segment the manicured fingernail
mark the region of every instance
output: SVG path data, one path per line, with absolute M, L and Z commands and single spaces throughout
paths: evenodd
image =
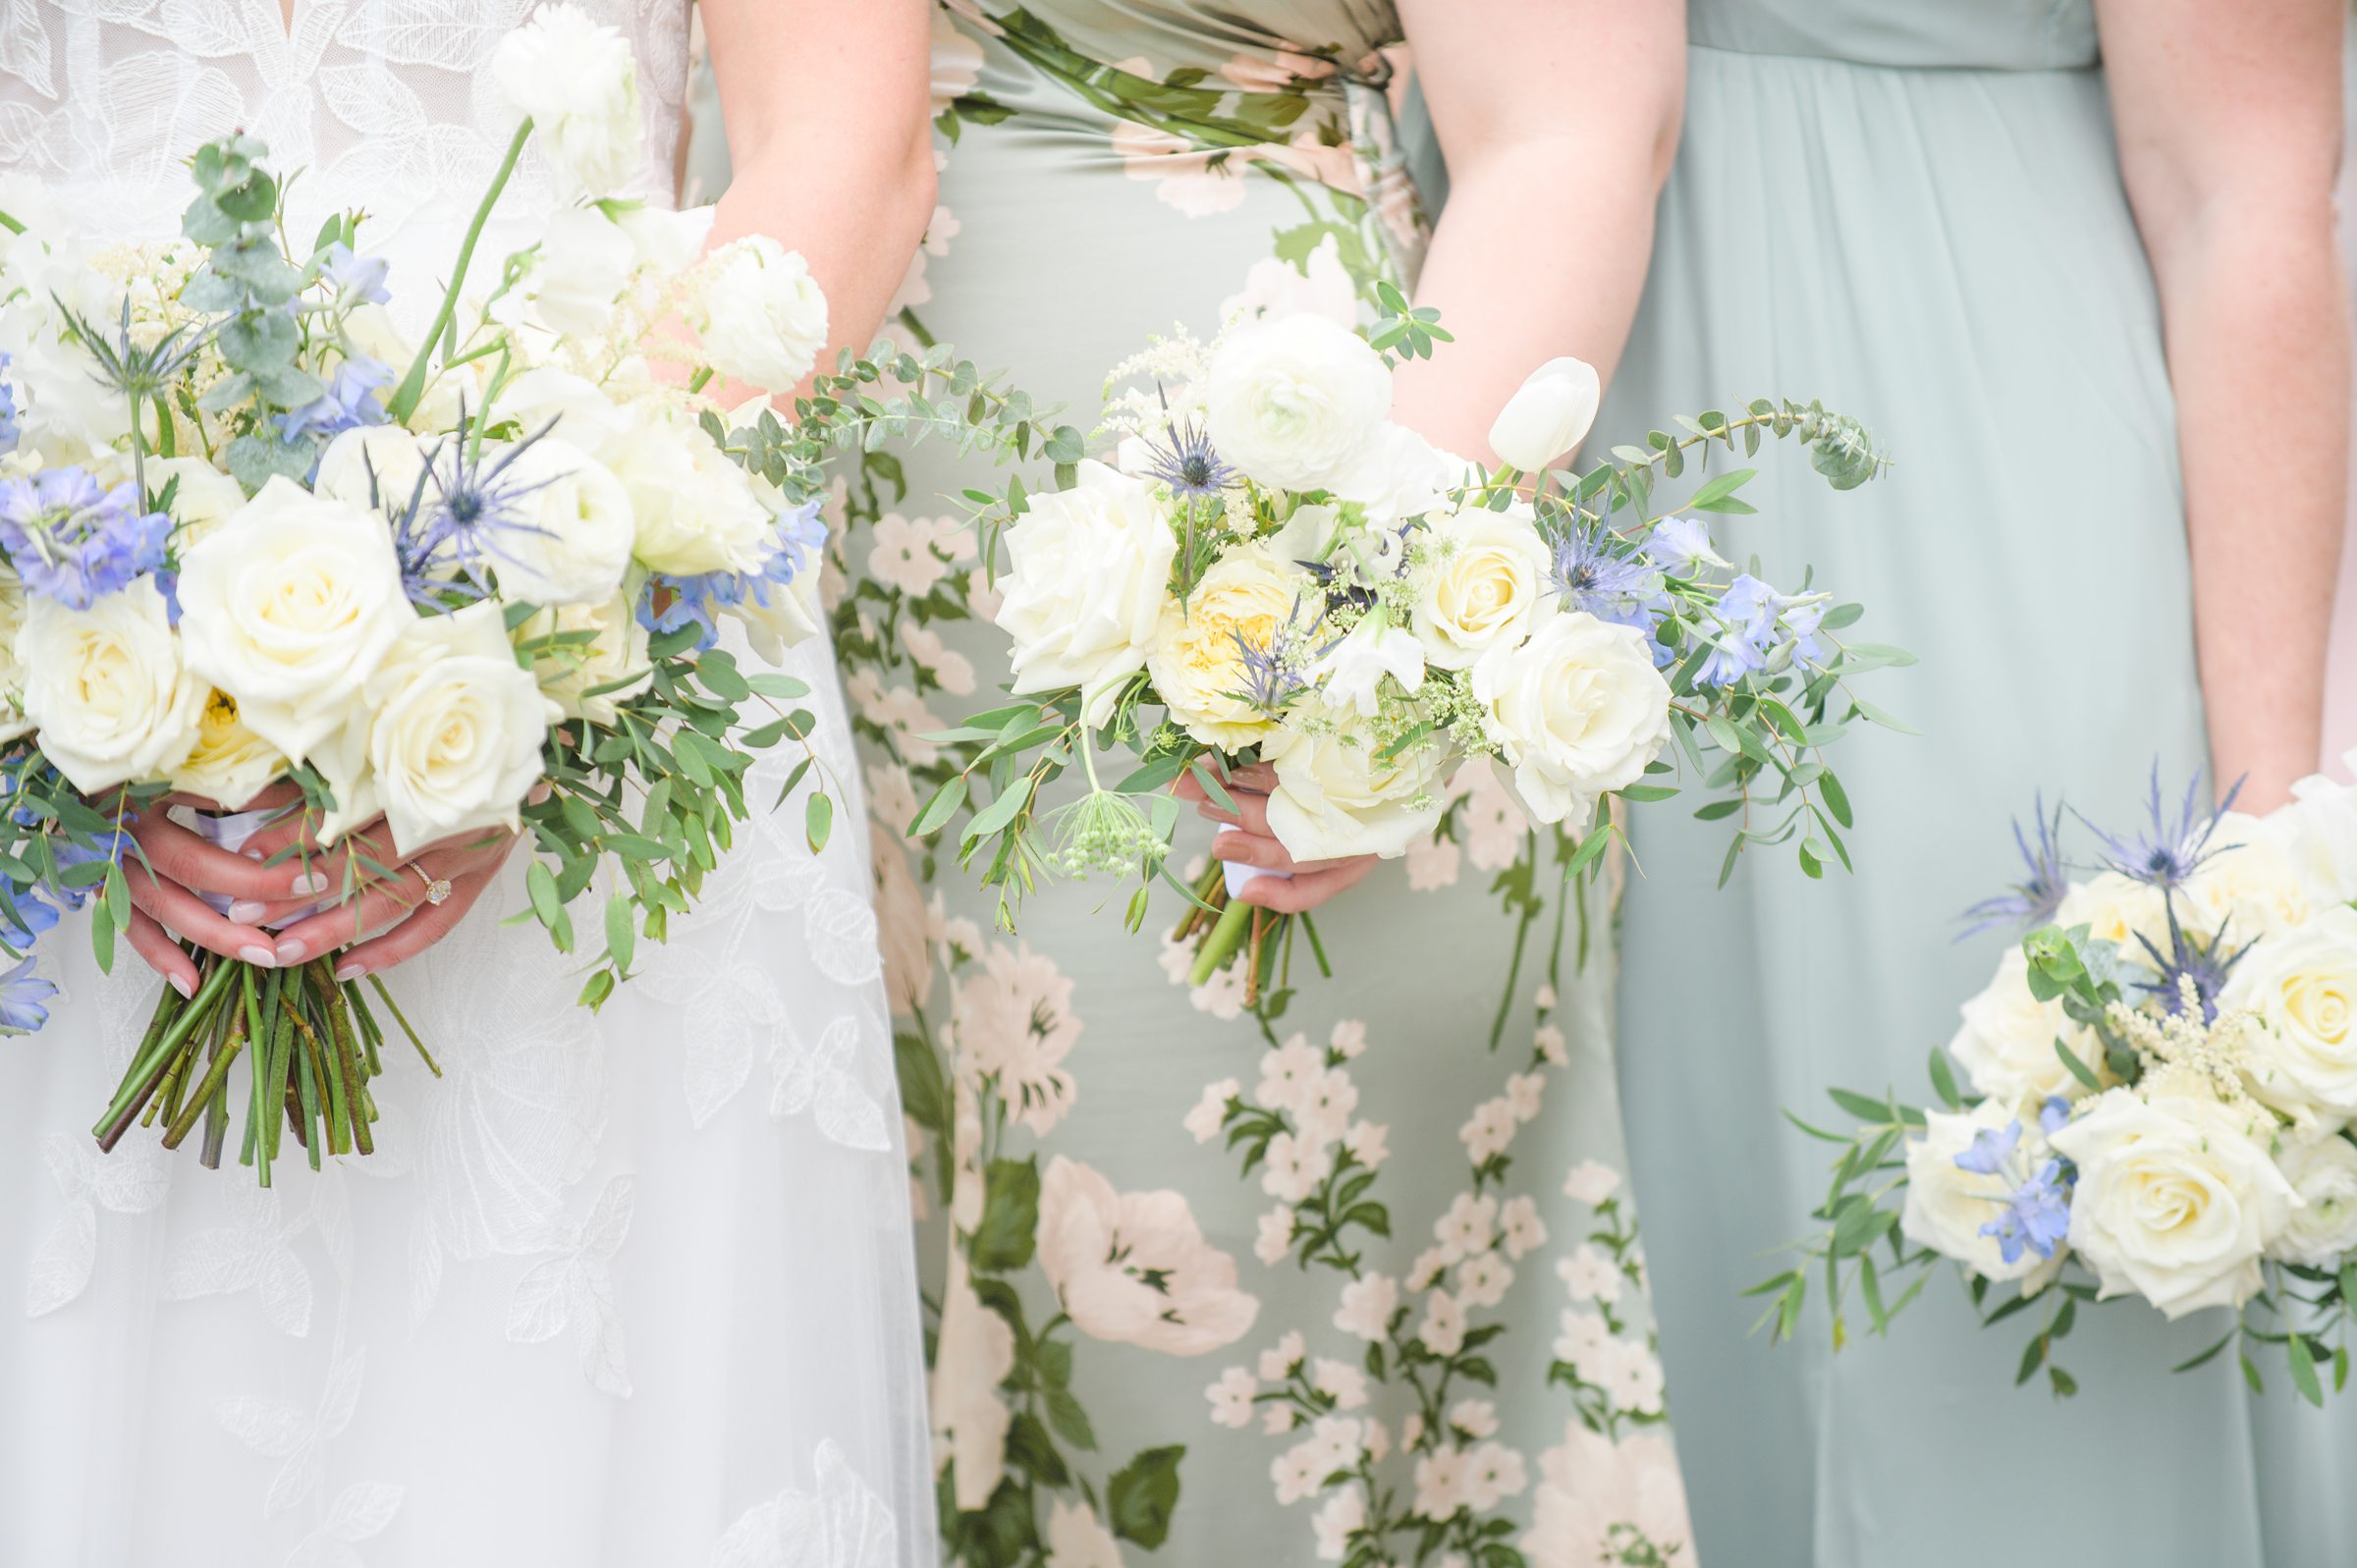
M 338 968 L 334 975 L 338 983 L 350 983 L 365 976 L 367 972 L 364 965 L 356 963 L 349 963 Z
M 246 963 L 262 968 L 274 968 L 278 966 L 278 958 L 273 952 L 258 946 L 247 946 L 241 948 L 239 955 Z
M 291 886 L 293 896 L 305 896 L 325 892 L 329 886 L 328 880 L 323 873 L 313 872 L 298 876 Z
M 251 924 L 266 911 L 267 905 L 259 901 L 247 900 L 233 901 L 226 912 L 227 918 L 237 924 Z
M 192 982 L 183 975 L 173 974 L 167 977 L 168 984 L 185 999 L 192 999 L 194 987 Z
M 292 964 L 301 962 L 304 956 L 306 951 L 304 944 L 299 940 L 288 939 L 280 941 L 276 946 L 276 957 L 281 964 Z
M 245 857 L 258 862 L 265 859 L 260 849 L 248 848 L 242 851 Z

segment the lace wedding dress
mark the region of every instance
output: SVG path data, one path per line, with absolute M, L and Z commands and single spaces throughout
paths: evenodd
M 932 1560 L 931 1487 L 905 1165 L 864 854 L 849 833 L 813 859 L 792 805 L 747 827 L 700 909 L 596 1017 L 572 1004 L 579 978 L 537 930 L 498 924 L 523 902 L 517 881 L 492 892 L 454 936 L 388 978 L 442 1064 L 438 1081 L 407 1051 L 387 1055 L 377 1154 L 311 1172 L 296 1158 L 263 1192 L 244 1168 L 207 1171 L 141 1133 L 101 1157 L 88 1133 L 153 1002 L 156 983 L 129 955 L 104 977 L 71 926 L 43 942 L 61 996 L 43 1034 L 0 1043 L 0 1264 L 21 1281 L 0 1304 L 0 1562 L 15 1568 L 104 1568 L 164 1562 L 365 1568 L 874 1568 Z M 188 195 L 184 159 L 201 142 L 241 126 L 266 139 L 278 169 L 305 168 L 291 228 L 308 236 L 328 209 L 365 207 L 364 247 L 392 260 L 395 292 L 427 310 L 505 135 L 484 64 L 530 0 L 298 0 L 289 20 L 276 0 L 0 0 L 0 172 L 34 179 L 99 233 L 168 233 Z M 646 195 L 667 188 L 686 73 L 687 0 L 586 0 L 637 45 L 649 143 Z M 791 661 L 817 693 L 821 754 L 847 789 L 857 775 L 831 653 L 821 642 Z M 527 164 L 481 254 L 504 255 L 544 186 Z

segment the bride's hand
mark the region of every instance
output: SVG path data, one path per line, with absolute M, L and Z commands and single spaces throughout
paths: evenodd
M 194 796 L 173 794 L 125 823 L 139 852 L 123 854 L 122 865 L 134 908 L 125 935 L 136 953 L 186 998 L 192 996 L 199 980 L 196 966 L 169 934 L 175 932 L 212 952 L 265 966 L 299 961 L 305 955 L 292 951 L 286 934 L 262 930 L 259 915 L 269 907 L 299 908 L 331 886 L 318 878 L 319 868 L 290 861 L 270 868 L 215 844 L 169 819 L 168 806 L 182 803 L 216 812 L 219 806 Z M 284 804 L 301 797 L 289 786 L 276 786 L 252 804 L 255 809 Z M 233 900 L 227 917 L 199 899 L 200 892 L 211 892 Z
M 1373 855 L 1296 863 L 1270 831 L 1267 814 L 1267 794 L 1276 783 L 1273 767 L 1256 763 L 1234 771 L 1224 784 L 1237 810 L 1230 812 L 1213 803 L 1191 774 L 1182 776 L 1174 791 L 1181 798 L 1195 802 L 1200 815 L 1227 828 L 1215 837 L 1211 848 L 1217 858 L 1289 876 L 1255 879 L 1233 895 L 1238 901 L 1288 915 L 1317 908 L 1364 879 L 1379 862 Z

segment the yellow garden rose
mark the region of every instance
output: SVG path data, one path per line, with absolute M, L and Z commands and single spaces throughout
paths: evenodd
M 1174 605 L 1166 614 L 1147 663 L 1154 684 L 1175 718 L 1199 741 L 1233 751 L 1251 744 L 1275 730 L 1275 719 L 1243 695 L 1249 676 L 1243 650 L 1268 650 L 1293 617 L 1300 588 L 1278 558 L 1256 545 L 1230 551 L 1205 573 L 1193 589 L 1183 610 Z

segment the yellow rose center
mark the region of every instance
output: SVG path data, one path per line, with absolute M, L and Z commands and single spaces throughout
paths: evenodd
M 2321 1042 L 2336 1046 L 2345 1042 L 2350 1034 L 2352 1002 L 2346 974 L 2302 974 L 2285 983 L 2282 995 L 2287 1015 L 2304 1031 Z

